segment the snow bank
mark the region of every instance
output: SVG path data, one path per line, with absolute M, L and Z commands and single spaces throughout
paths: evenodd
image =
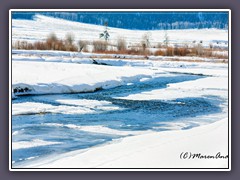
M 228 122 L 226 118 L 217 122 L 187 130 L 166 131 L 146 134 L 125 138 L 118 142 L 90 149 L 84 152 L 80 151 L 77 151 L 73 153 L 67 153 L 59 159 L 56 160 L 50 159 L 24 166 L 24 168 L 104 168 L 228 168 L 228 158 L 224 158 L 228 155 Z M 199 154 L 200 152 L 202 158 L 194 158 L 190 156 L 190 153 L 195 154 Z M 222 156 L 217 158 L 209 158 L 217 155 L 217 154 Z
M 52 145 L 57 144 L 61 144 L 61 142 L 54 142 L 46 141 L 38 139 L 35 139 L 31 141 L 26 141 L 12 142 L 12 150 L 14 150 L 28 148 L 42 146 Z
M 111 104 L 110 102 L 102 101 L 104 102 L 99 101 L 89 100 L 77 100 L 77 104 L 72 102 L 75 100 L 58 100 L 55 102 L 63 102 L 64 104 L 68 104 L 72 105 L 74 104 L 77 106 L 59 105 L 54 105 L 43 103 L 30 102 L 18 103 L 13 103 L 12 108 L 12 115 L 16 115 L 37 114 L 52 113 L 69 114 L 83 114 L 94 113 L 98 113 L 102 111 L 106 111 L 119 110 L 120 108 Z
M 204 78 L 191 81 L 187 81 L 178 83 L 170 84 L 167 85 L 167 88 L 148 91 L 143 92 L 135 94 L 131 94 L 125 97 L 115 97 L 119 99 L 138 100 L 165 100 L 167 101 L 172 100 L 176 100 L 179 98 L 183 98 L 200 97 L 213 95 L 215 96 L 219 96 L 225 99 L 229 98 L 228 97 L 228 79 L 225 77 L 206 77 L 208 78 Z
M 105 57 L 112 58 L 119 59 L 143 59 L 146 57 L 143 55 L 137 55 L 117 54 L 109 54 L 99 53 L 101 54 L 96 53 L 78 52 L 66 51 L 46 50 L 21 50 L 13 49 L 12 52 L 13 60 L 24 61 L 38 61 L 67 62 L 78 62 L 78 59 L 80 62 L 84 62 L 84 60 L 88 59 L 89 63 L 91 61 L 92 63 L 92 59 L 101 58 L 101 59 Z
M 172 76 L 168 73 L 200 74 L 209 76 L 200 79 L 178 83 L 170 84 L 164 89 L 159 89 L 130 95 L 126 97 L 116 97 L 118 98 L 140 100 L 146 100 L 159 99 L 168 101 L 188 97 L 210 96 L 212 95 L 222 97 L 227 103 L 228 95 L 228 64 L 183 62 L 176 62 L 137 60 L 128 61 L 124 60 L 122 66 L 103 66 L 88 64 L 65 63 L 59 62 L 45 62 L 13 61 L 13 89 L 19 87 L 23 89 L 27 88 L 29 94 L 62 93 L 82 92 L 93 91 L 100 88 L 109 88 L 138 81 L 142 81 L 155 76 Z M 187 128 L 180 124 L 167 124 L 169 129 L 181 129 L 181 130 L 169 131 L 139 135 L 141 132 L 132 133 L 132 132 L 113 130 L 103 126 L 79 126 L 71 124 L 47 124 L 50 126 L 55 126 L 78 129 L 84 131 L 123 135 L 136 135 L 138 136 L 124 138 L 120 142 L 116 142 L 102 146 L 93 148 L 85 152 L 79 151 L 68 153 L 51 159 L 32 162 L 28 165 L 21 166 L 21 168 L 33 167 L 56 168 L 118 168 L 207 168 L 222 168 L 227 167 L 227 159 L 180 159 L 181 153 L 200 153 L 207 156 L 213 156 L 220 152 L 223 156 L 227 155 L 228 142 L 227 141 L 228 133 L 227 118 L 218 122 L 209 125 L 205 125 L 187 130 L 183 130 Z M 13 103 L 13 114 L 38 112 L 36 113 L 44 113 L 50 111 L 53 113 L 93 113 L 97 110 L 112 110 L 119 107 L 112 106 L 107 100 L 102 102 L 90 100 L 55 98 L 59 106 L 43 103 L 30 104 L 26 103 Z M 225 107 L 222 112 L 224 119 L 227 115 L 227 104 L 221 104 Z M 211 123 L 217 119 L 212 118 Z
M 15 95 L 30 94 L 39 94 L 62 93 L 68 93 L 91 92 L 102 88 L 105 89 L 110 88 L 118 86 L 132 82 L 138 81 L 143 78 L 150 78 L 154 73 L 153 71 L 145 69 L 140 68 L 128 67 L 122 67 L 102 66 L 98 65 L 78 64 L 61 63 L 45 62 L 24 62 L 12 61 L 12 85 L 13 91 Z
M 36 61 L 45 62 L 55 62 L 74 63 L 89 64 L 93 64 L 93 59 L 100 63 L 105 63 L 109 65 L 118 66 L 124 66 L 128 65 L 129 66 L 150 65 L 151 63 L 149 60 L 160 61 L 165 61 L 198 62 L 213 62 L 218 63 L 218 62 L 222 63 L 228 61 L 225 59 L 221 59 L 201 57 L 195 56 L 196 57 L 190 56 L 148 56 L 148 59 L 146 62 L 146 56 L 140 55 L 113 54 L 99 54 L 95 53 L 77 52 L 64 51 L 42 50 L 12 50 L 12 61 L 31 61 L 38 62 Z M 218 52 L 221 53 L 223 52 Z M 223 54 L 218 54 L 221 55 Z

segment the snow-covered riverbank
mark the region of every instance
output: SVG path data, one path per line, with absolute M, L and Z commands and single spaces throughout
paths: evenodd
M 154 77 L 162 78 L 171 77 L 177 77 L 181 74 L 191 74 L 205 75 L 204 78 L 190 80 L 177 83 L 170 83 L 164 88 L 157 89 L 135 93 L 127 92 L 130 95 L 112 98 L 138 101 L 142 100 L 146 101 L 159 100 L 171 103 L 183 103 L 178 100 L 184 98 L 194 98 L 198 97 L 207 98 L 213 105 L 221 107 L 221 113 L 210 115 L 201 120 L 201 116 L 189 118 L 190 117 L 171 123 L 169 122 L 164 125 L 166 129 L 174 129 L 170 131 L 157 132 L 151 131 L 120 131 L 101 126 L 101 130 L 104 134 L 110 132 L 117 135 L 133 135 L 135 136 L 122 138 L 93 148 L 63 154 L 56 157 L 49 157 L 47 160 L 43 159 L 26 163 L 20 165 L 21 168 L 118 168 L 228 168 L 228 158 L 222 158 L 228 155 L 228 64 L 208 63 L 153 61 L 142 60 L 134 61 L 129 60 L 128 65 L 116 65 L 112 62 L 111 66 L 102 65 L 55 62 L 37 62 L 26 60 L 21 61 L 13 61 L 13 88 L 20 87 L 23 89 L 26 87 L 32 91 L 25 93 L 34 94 L 65 93 L 93 91 L 99 88 L 108 88 L 147 81 Z M 13 103 L 13 115 L 23 114 L 48 113 L 79 114 L 94 113 L 100 110 L 109 111 L 119 110 L 119 106 L 113 105 L 107 101 L 62 99 L 60 95 L 60 99 L 56 98 L 55 102 L 60 104 L 56 106 L 51 104 L 47 104 L 48 100 L 44 103 Z M 79 126 L 78 131 L 98 132 L 99 126 Z M 203 158 L 183 159 L 179 156 L 186 153 L 201 154 Z M 187 122 L 197 122 L 202 126 L 191 129 L 184 130 Z M 52 127 L 78 127 L 71 124 L 60 124 L 52 123 Z M 222 99 L 223 103 L 219 104 L 211 97 L 218 97 Z M 39 140 L 37 141 L 45 142 L 45 145 L 59 143 Z M 20 142 L 15 142 L 14 147 L 17 148 Z M 215 155 L 219 156 L 216 158 L 209 158 Z M 29 144 L 30 142 L 22 141 Z M 110 62 L 102 60 L 102 62 Z
M 85 152 L 81 152 L 67 153 L 57 160 L 47 160 L 25 166 L 25 168 L 228 168 L 228 120 L 224 119 L 214 123 L 188 130 L 183 130 L 171 131 L 152 133 L 125 138 L 117 142 L 102 146 L 90 149 Z
M 151 78 L 154 72 L 146 69 L 142 69 L 130 67 L 126 67 L 104 66 L 83 64 L 67 63 L 40 62 L 22 62 L 13 61 L 13 92 L 15 88 L 15 95 L 20 94 L 40 94 L 63 93 L 71 93 L 88 92 L 92 92 L 98 89 L 106 89 L 118 86 L 132 82 L 137 81 L 143 78 Z

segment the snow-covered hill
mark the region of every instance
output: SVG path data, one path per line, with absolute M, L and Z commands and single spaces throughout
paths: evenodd
M 99 40 L 99 34 L 103 32 L 105 28 L 104 26 L 95 25 L 76 22 L 60 19 L 45 16 L 41 15 L 37 15 L 33 20 L 28 20 L 12 19 L 12 38 L 13 42 L 18 40 L 25 41 L 40 41 L 45 40 L 50 33 L 55 33 L 59 38 L 64 39 L 67 33 L 71 33 L 75 38 L 75 42 L 82 40 L 92 41 L 95 40 Z M 193 43 L 198 43 L 201 41 L 204 46 L 209 46 L 209 43 L 224 47 L 227 47 L 228 43 L 228 30 L 212 29 L 197 29 L 175 30 L 153 30 L 149 31 L 139 30 L 131 30 L 109 27 L 108 29 L 110 36 L 110 43 L 115 43 L 118 38 L 121 37 L 125 39 L 129 45 L 134 45 L 140 43 L 144 34 L 148 33 L 150 38 L 150 42 L 152 46 L 156 46 L 159 43 L 163 43 L 165 34 L 167 33 L 170 43 L 179 44 L 186 44 L 190 45 Z

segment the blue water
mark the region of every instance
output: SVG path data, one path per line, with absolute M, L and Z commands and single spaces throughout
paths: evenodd
M 31 160 L 26 159 L 32 157 L 39 158 L 43 158 L 50 155 L 54 155 L 75 150 L 88 148 L 105 143 L 124 136 L 123 135 L 107 134 L 101 132 L 97 133 L 89 132 L 62 126 L 50 126 L 46 123 L 71 124 L 78 126 L 94 126 L 99 125 L 107 127 L 111 129 L 123 131 L 141 131 L 152 130 L 156 131 L 157 126 L 158 131 L 166 129 L 158 122 L 171 122 L 186 118 L 193 118 L 202 115 L 217 113 L 221 111 L 220 107 L 211 101 L 222 103 L 220 98 L 212 96 L 208 97 L 182 98 L 174 101 L 146 100 L 131 100 L 115 99 L 114 97 L 126 96 L 130 94 L 157 89 L 165 88 L 166 84 L 205 78 L 204 76 L 180 74 L 175 76 L 156 78 L 142 82 L 138 82 L 131 85 L 126 85 L 110 89 L 97 91 L 93 93 L 63 94 L 60 97 L 71 99 L 77 99 L 102 100 L 111 102 L 114 105 L 121 108 L 113 111 L 100 111 L 96 114 L 56 114 L 50 113 L 42 114 L 20 115 L 12 116 L 12 132 L 19 131 L 17 135 L 12 136 L 13 142 L 24 141 L 30 141 L 34 139 L 40 139 L 46 141 L 60 142 L 61 144 L 42 146 L 13 150 L 12 153 L 12 161 L 15 161 L 14 165 Z M 23 96 L 16 99 L 11 103 L 28 102 L 39 102 L 55 105 L 61 105 L 55 100 L 59 98 L 59 95 L 41 95 L 39 96 Z

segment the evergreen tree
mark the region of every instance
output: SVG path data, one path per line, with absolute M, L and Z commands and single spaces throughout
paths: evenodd
M 104 38 L 106 42 L 108 40 L 110 36 L 108 32 L 108 23 L 106 22 L 104 23 L 105 27 L 105 31 L 104 29 L 103 33 L 100 33 L 100 38 Z

